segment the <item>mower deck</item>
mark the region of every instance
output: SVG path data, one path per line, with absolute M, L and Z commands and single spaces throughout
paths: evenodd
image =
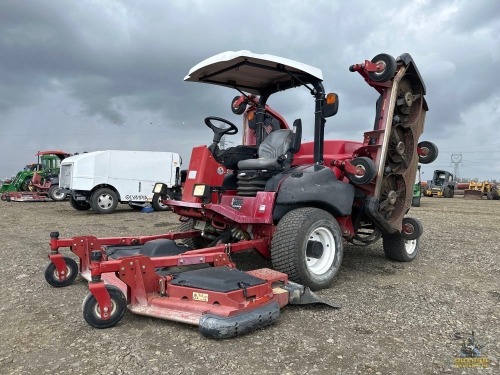
M 156 293 L 148 293 L 142 303 L 138 299 L 128 307 L 133 313 L 175 321 L 199 326 L 199 330 L 203 335 L 214 338 L 227 338 L 248 332 L 272 324 L 278 319 L 280 308 L 288 303 L 288 293 L 283 289 L 273 290 L 272 284 L 276 282 L 283 284 L 287 279 L 286 275 L 268 269 L 256 270 L 254 274 L 260 274 L 261 278 L 234 268 L 222 267 L 212 267 L 203 269 L 184 272 L 172 281 L 164 295 Z
M 192 250 L 176 244 L 172 239 L 197 234 L 198 230 L 184 233 L 171 233 L 160 236 L 152 236 L 136 238 L 96 238 L 91 236 L 60 240 L 53 232 L 51 240 L 53 253 L 48 256 L 51 260 L 46 272 L 47 281 L 54 286 L 67 286 L 77 277 L 72 258 L 64 257 L 58 251 L 59 246 L 69 246 L 74 253 L 80 257 L 80 275 L 89 282 L 89 294 L 84 303 L 84 316 L 87 322 L 96 328 L 106 328 L 115 325 L 122 317 L 126 308 L 136 314 L 159 318 L 199 326 L 200 333 L 210 338 L 226 338 L 243 334 L 274 323 L 278 319 L 280 309 L 288 304 L 323 304 L 340 309 L 339 305 L 324 302 L 307 288 L 289 281 L 286 274 L 269 269 L 260 269 L 244 272 L 235 268 L 228 255 L 228 246 L 224 245 L 200 250 Z M 260 241 L 243 241 L 234 245 L 231 250 L 236 251 L 251 248 Z
M 335 308 L 340 306 L 323 302 L 313 293 L 305 287 L 289 282 L 286 274 L 269 269 L 261 269 L 244 272 L 236 269 L 226 253 L 214 250 L 210 255 L 190 257 L 186 253 L 163 257 L 150 257 L 142 255 L 123 257 L 117 260 L 103 260 L 100 251 L 94 251 L 92 255 L 90 293 L 84 302 L 84 316 L 87 322 L 96 328 L 106 328 L 115 325 L 123 315 L 126 305 L 129 310 L 136 314 L 180 322 L 199 326 L 200 333 L 211 338 L 227 338 L 243 334 L 274 323 L 278 319 L 280 308 L 288 304 L 315 304 L 322 303 Z M 101 276 L 112 273 L 126 285 L 127 294 L 115 293 L 121 288 L 115 284 L 113 278 L 105 279 Z M 205 266 L 209 264 L 213 266 L 178 272 L 176 264 L 186 268 L 197 264 Z
M 42 202 L 53 201 L 48 197 L 47 193 L 35 192 L 6 192 L 2 194 L 2 200 L 10 202 Z

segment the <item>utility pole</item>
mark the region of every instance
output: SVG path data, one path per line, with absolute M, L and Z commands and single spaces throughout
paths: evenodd
M 462 154 L 460 153 L 454 153 L 452 154 L 451 155 L 451 164 L 455 165 L 454 166 L 454 172 L 455 180 L 458 181 L 459 179 L 459 165 L 460 163 L 463 167 L 462 158 Z
M 232 144 L 235 142 L 229 141 L 226 140 L 226 136 L 224 135 L 221 139 L 220 143 L 219 144 L 220 149 L 223 150 L 224 150 L 227 144 Z

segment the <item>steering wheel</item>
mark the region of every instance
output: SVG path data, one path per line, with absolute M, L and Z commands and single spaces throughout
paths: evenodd
M 205 123 L 214 133 L 214 139 L 213 141 L 219 143 L 223 135 L 233 135 L 238 133 L 238 128 L 231 122 L 225 119 L 218 117 L 213 116 L 205 117 Z M 218 127 L 211 121 L 216 121 L 220 123 Z M 224 124 L 228 126 L 230 127 L 225 127 Z

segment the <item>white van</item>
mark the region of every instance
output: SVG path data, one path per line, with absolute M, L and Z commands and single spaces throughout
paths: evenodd
M 182 161 L 178 153 L 169 152 L 107 150 L 79 154 L 64 159 L 61 164 L 59 183 L 59 188 L 70 194 L 70 205 L 77 210 L 86 210 L 91 209 L 99 213 L 112 213 L 116 208 L 118 203 L 126 203 L 135 208 L 140 208 L 150 201 L 155 210 L 167 210 L 168 206 L 162 204 L 162 198 L 166 198 L 153 193 L 154 184 L 161 181 L 169 187 L 169 199 L 180 199 L 181 191 L 181 174 L 180 169 Z

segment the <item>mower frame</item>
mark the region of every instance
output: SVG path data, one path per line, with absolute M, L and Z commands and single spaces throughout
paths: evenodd
M 337 273 L 342 259 L 343 242 L 359 239 L 360 230 L 368 225 L 373 233 L 360 241 L 365 244 L 375 242 L 382 235 L 385 255 L 392 260 L 412 261 L 418 253 L 418 240 L 424 230 L 418 220 L 405 217 L 410 207 L 417 162 L 426 163 L 437 156 L 437 148 L 429 142 L 419 143 L 427 108 L 424 84 L 410 54 L 403 54 L 396 59 L 383 53 L 369 61 L 351 66 L 350 70 L 358 73 L 380 94 L 374 128 L 364 133 L 363 142 L 324 139 L 326 118 L 334 116 L 338 109 L 338 95 L 324 93 L 321 70 L 298 62 L 274 56 L 239 51 L 219 54 L 201 62 L 190 70 L 185 80 L 219 85 L 235 89 L 241 93 L 231 104 L 232 113 L 243 114 L 243 145 L 225 150 L 218 149 L 223 134 L 238 128 L 222 118 L 229 128 L 217 128 L 212 122 L 216 117 L 207 117 L 205 123 L 215 132 L 212 145 L 193 148 L 181 201 L 168 200 L 164 201 L 182 221 L 189 220 L 191 227 L 181 231 L 152 236 L 99 238 L 88 236 L 60 239 L 57 232 L 51 233 L 51 277 L 63 282 L 64 286 L 72 282 L 67 276 L 70 262 L 58 252 L 60 247 L 69 247 L 80 259 L 79 272 L 90 281 L 87 302 L 98 314 L 84 315 L 90 324 L 102 329 L 117 323 L 107 315 L 115 298 L 115 306 L 122 305 L 115 291 L 106 286 L 105 282 L 120 287 L 130 310 L 136 313 L 203 325 L 205 317 L 222 319 L 257 310 L 273 299 L 273 311 L 268 311 L 270 325 L 285 303 L 323 303 L 308 290 L 328 287 Z M 274 270 L 249 271 L 266 284 L 253 300 L 254 309 L 247 310 L 247 301 L 238 301 L 236 310 L 227 309 L 232 302 L 227 291 L 217 298 L 225 301 L 220 308 L 206 308 L 215 291 L 201 292 L 199 286 L 181 290 L 174 286 L 175 275 L 160 276 L 157 270 L 163 267 L 207 264 L 215 268 L 235 268 L 229 257 L 232 252 L 254 249 L 272 262 Z M 295 120 L 293 133 L 285 120 L 266 105 L 270 95 L 295 87 L 305 87 L 314 98 L 314 141 L 301 143 L 301 120 Z M 138 246 L 158 239 L 187 242 L 203 241 L 207 245 L 164 257 L 132 255 L 119 260 L 109 259 L 106 246 Z M 280 131 L 290 132 L 291 146 L 268 165 L 279 165 L 274 169 L 252 167 L 262 162 L 249 154 L 265 143 L 266 121 L 271 119 Z M 265 187 L 250 192 L 238 189 L 236 181 L 248 175 L 265 176 Z M 247 320 L 227 321 L 211 337 L 228 337 L 239 333 L 234 331 L 226 336 L 222 332 Z M 181 303 L 174 299 L 183 293 L 208 294 L 207 301 L 200 301 L 183 295 Z M 164 196 L 166 186 L 158 183 L 153 192 Z M 249 330 L 259 327 L 252 316 Z M 245 287 L 241 287 L 236 294 L 246 296 Z M 206 304 L 199 311 L 197 306 L 199 301 Z

